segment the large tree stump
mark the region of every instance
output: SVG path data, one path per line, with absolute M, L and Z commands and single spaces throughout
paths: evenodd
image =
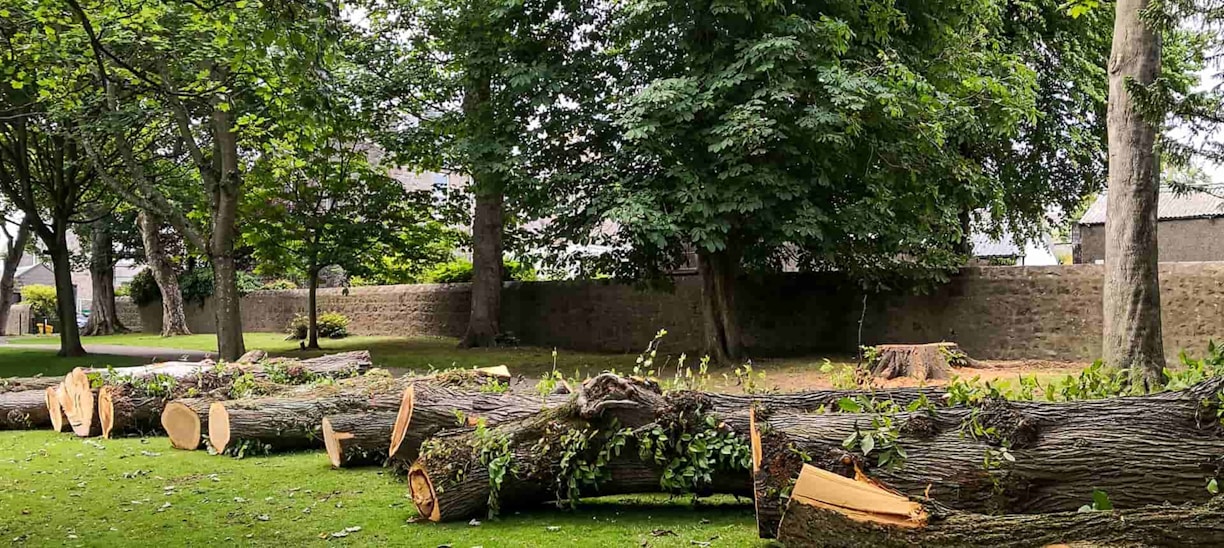
M 782 411 L 755 418 L 756 494 L 761 535 L 769 539 L 776 525 L 778 501 L 807 459 L 811 464 L 849 477 L 858 468 L 910 497 L 928 496 L 954 509 L 983 513 L 1039 513 L 1077 510 L 1096 488 L 1107 492 L 1120 509 L 1170 503 L 1204 502 L 1211 496 L 1203 486 L 1224 470 L 1224 429 L 1216 418 L 1217 394 L 1224 386 L 1224 379 L 1213 379 L 1185 390 L 1152 395 L 1057 403 L 987 401 L 972 407 L 927 409 L 911 413 L 879 414 L 855 413 L 804 414 Z M 897 436 L 895 443 L 906 455 L 896 466 L 880 466 L 879 457 L 890 449 L 879 438 L 880 429 Z M 861 443 L 848 448 L 844 444 L 854 432 L 875 432 L 877 442 L 866 457 Z
M 888 379 L 903 377 L 910 377 L 919 380 L 945 380 L 951 378 L 955 367 L 971 366 L 974 362 L 954 343 L 948 342 L 923 344 L 893 344 L 879 345 L 868 349 L 869 358 L 867 366 L 873 376 Z
M 777 537 L 786 547 L 860 547 L 907 548 L 915 546 L 944 547 L 987 546 L 1013 548 L 1033 548 L 1057 546 L 1224 546 L 1224 499 L 1215 498 L 1205 504 L 1180 506 L 1162 505 L 1115 511 L 1069 512 L 1022 515 L 989 515 L 950 511 L 934 503 L 919 503 L 880 487 L 864 477 L 849 479 L 805 464 L 795 484 Z

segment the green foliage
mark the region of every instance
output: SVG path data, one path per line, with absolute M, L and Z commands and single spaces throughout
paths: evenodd
M 350 322 L 349 317 L 337 312 L 325 312 L 318 314 L 316 323 L 319 337 L 333 339 L 342 339 L 349 335 L 347 328 Z M 309 316 L 296 313 L 286 330 L 290 337 L 302 341 L 308 337 L 309 323 Z
M 472 281 L 473 269 L 473 263 L 465 259 L 455 259 L 438 265 L 424 275 L 425 283 L 464 283 Z M 503 281 L 530 281 L 536 279 L 536 272 L 530 265 L 506 258 L 503 262 Z
M 1112 503 L 1107 493 L 1101 490 L 1094 490 L 1092 494 L 1092 503 L 1082 506 L 1077 510 L 1080 512 L 1105 511 L 1112 511 L 1114 508 Z
M 26 302 L 31 306 L 31 310 L 34 315 L 40 317 L 53 317 L 57 316 L 57 299 L 56 290 L 53 286 L 37 284 L 31 284 L 22 287 L 20 291 L 22 302 Z
M 751 468 L 751 449 L 745 440 L 727 428 L 719 426 L 712 415 L 707 415 L 693 428 L 681 428 L 675 425 L 658 425 L 649 430 L 636 434 L 640 458 L 664 468 L 659 485 L 666 493 L 695 493 L 710 485 L 714 474 L 745 472 Z
M 258 394 L 260 389 L 259 384 L 251 373 L 247 372 L 241 374 L 234 378 L 229 391 L 229 398 L 236 399 L 247 397 Z
M 876 466 L 884 468 L 899 468 L 903 466 L 907 455 L 899 443 L 901 425 L 895 416 L 901 411 L 892 400 L 880 401 L 863 396 L 853 398 L 842 398 L 837 403 L 839 410 L 843 412 L 872 414 L 870 428 L 861 430 L 856 423 L 854 432 L 843 441 L 842 446 L 848 450 L 861 452 L 864 457 L 870 457 L 873 452 L 877 453 Z
M 479 391 L 483 393 L 494 393 L 498 394 L 507 392 L 509 389 L 509 382 L 504 383 L 494 378 L 490 378 L 484 383 L 479 386 Z
M 146 306 L 160 301 L 162 296 L 161 291 L 150 269 L 145 267 L 135 275 L 129 285 L 128 284 L 131 300 L 138 306 Z
M 292 280 L 281 278 L 262 283 L 259 289 L 266 290 L 288 290 L 297 289 L 298 285 Z

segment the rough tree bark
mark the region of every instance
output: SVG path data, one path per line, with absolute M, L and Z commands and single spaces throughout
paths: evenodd
M 740 361 L 744 358 L 743 338 L 735 303 L 735 286 L 739 268 L 739 255 L 729 249 L 717 252 L 698 251 L 697 255 L 699 275 L 702 283 L 702 305 L 705 346 L 706 352 L 714 362 L 724 364 Z
M 888 415 L 888 425 L 881 425 L 879 415 L 847 413 L 810 414 L 756 410 L 750 435 L 753 440 L 759 527 L 764 538 L 777 526 L 778 498 L 805 462 L 850 477 L 859 469 L 910 497 L 928 497 L 957 510 L 985 513 L 1029 513 L 1075 511 L 1098 489 L 1106 491 L 1119 509 L 1170 503 L 1204 502 L 1212 496 L 1203 486 L 1224 471 L 1224 429 L 1216 418 L 1217 395 L 1224 386 L 1224 380 L 1214 379 L 1181 391 L 1153 395 L 1058 403 L 988 401 L 974 407 L 940 408 Z M 862 445 L 846 448 L 844 442 L 855 432 L 878 432 L 882 427 L 896 434 L 895 445 L 907 454 L 896 466 L 880 465 L 879 456 L 891 451 L 879 441 L 866 457 Z
M 119 319 L 115 302 L 114 271 L 116 261 L 113 246 L 113 239 L 110 224 L 113 220 L 113 216 L 108 216 L 93 223 L 90 246 L 89 268 L 92 286 L 92 306 L 90 315 L 82 331 L 83 336 L 109 335 L 128 331 Z
M 503 270 L 504 189 L 500 174 L 481 168 L 472 170 L 473 186 L 476 200 L 472 231 L 473 268 L 471 310 L 468 327 L 459 345 L 465 348 L 495 346 L 500 329 L 499 322 Z M 491 85 L 488 76 L 474 78 L 467 88 L 463 103 L 463 111 L 468 124 L 480 129 L 492 126 Z
M 0 430 L 23 430 L 47 427 L 52 425 L 51 417 L 46 400 L 46 389 L 33 389 L 21 391 L 13 391 L 0 393 Z
M 317 294 L 319 273 L 319 269 L 312 264 L 307 273 L 308 281 L 308 337 L 307 348 L 314 349 L 319 349 L 318 338 L 318 327 Z
M 1114 33 L 1109 66 L 1109 95 L 1107 119 L 1109 151 L 1108 193 L 1105 261 L 1103 358 L 1107 365 L 1132 370 L 1132 381 L 1150 387 L 1159 384 L 1165 364 L 1161 326 L 1157 239 L 1157 207 L 1159 188 L 1159 160 L 1154 149 L 1158 126 L 1150 121 L 1127 90 L 1128 84 L 1149 85 L 1159 75 L 1161 64 L 1161 36 L 1141 19 L 1140 12 L 1149 6 L 1149 0 L 1119 0 L 1116 5 Z
M 915 503 L 873 484 L 866 477 L 853 480 L 826 473 L 806 465 L 794 489 L 777 537 L 785 546 L 857 547 L 864 546 L 898 548 L 917 546 L 950 547 L 986 546 L 1016 548 L 1066 546 L 1216 546 L 1224 544 L 1224 499 L 1215 498 L 1205 504 L 1177 506 L 1163 505 L 1113 511 L 1071 512 L 1023 515 L 989 515 L 950 511 L 933 502 Z
M 157 216 L 147 211 L 141 211 L 138 215 L 137 220 L 140 227 L 145 254 L 146 262 L 161 292 L 162 318 L 161 336 L 166 337 L 191 334 L 186 322 L 181 291 L 179 287 L 177 276 L 163 245 L 161 238 L 161 221 Z
M 66 240 L 67 225 L 57 220 L 54 232 L 54 239 L 50 242 L 46 242 L 49 254 L 52 260 L 55 281 L 57 302 L 57 311 L 60 322 L 60 348 L 56 355 L 63 357 L 72 356 L 83 356 L 87 354 L 81 343 L 79 327 L 76 322 L 77 316 L 74 285 L 72 281 L 72 269 L 70 259 L 70 253 Z
M 9 315 L 14 298 L 15 275 L 26 249 L 31 239 L 33 232 L 29 224 L 23 221 L 19 226 L 17 233 L 6 242 L 6 252 L 3 264 L 3 270 L 0 274 L 0 334 L 7 328 Z M 21 334 L 29 327 L 24 325 Z

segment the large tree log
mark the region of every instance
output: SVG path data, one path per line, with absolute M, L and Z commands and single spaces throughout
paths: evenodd
M 70 427 L 74 434 L 81 437 L 91 437 L 99 435 L 101 431 L 101 427 L 95 403 L 97 396 L 97 389 L 91 387 L 91 382 L 84 369 L 78 367 L 72 370 L 64 379 L 58 391 L 58 399 Z
M 195 450 L 203 448 L 206 444 L 206 440 L 203 435 L 207 431 L 208 409 L 215 400 L 211 398 L 184 398 L 167 403 L 161 415 L 161 424 L 163 429 L 169 437 L 172 447 L 184 450 Z
M 928 496 L 955 509 L 985 513 L 1029 513 L 1073 511 L 1085 503 L 1095 489 L 1106 491 L 1119 509 L 1170 503 L 1204 502 L 1211 496 L 1203 486 L 1224 469 L 1224 430 L 1216 416 L 1223 379 L 1213 379 L 1185 390 L 1152 395 L 1059 403 L 988 401 L 975 407 L 930 409 L 887 416 L 850 413 L 810 414 L 779 412 L 757 418 L 752 434 L 757 471 L 755 485 L 760 533 L 768 539 L 777 524 L 777 498 L 786 491 L 807 458 L 814 465 L 848 476 L 858 467 L 908 496 Z M 845 441 L 856 431 L 874 433 L 875 446 L 865 459 L 861 442 L 846 448 Z M 889 452 L 888 434 L 898 436 L 895 443 L 907 456 L 893 461 L 900 466 L 880 466 L 880 455 Z
M 8 392 L 17 392 L 29 390 L 40 390 L 50 387 L 58 386 L 62 381 L 64 377 L 54 377 L 37 376 L 33 377 L 0 377 L 0 394 Z
M 1094 546 L 1219 546 L 1224 544 L 1224 499 L 1217 497 L 1202 505 L 1169 506 L 1145 506 L 1130 510 L 1052 513 L 1024 515 L 988 515 L 951 511 L 932 503 L 920 504 L 881 488 L 864 478 L 856 481 L 805 464 L 795 485 L 777 537 L 787 547 L 863 547 L 906 548 L 915 546 L 948 547 L 986 546 L 1016 548 L 1081 545 Z
M 390 445 L 390 437 L 398 412 L 394 411 L 362 411 L 362 412 L 325 416 L 322 422 L 322 435 L 327 455 L 334 468 L 381 464 L 389 460 L 388 449 Z
M 58 432 L 62 432 L 66 430 L 68 426 L 68 420 L 62 406 L 60 398 L 61 389 L 58 385 L 51 387 L 47 387 L 44 392 L 44 398 L 45 406 L 48 410 L 50 425 L 53 431 Z
M 16 392 L 0 393 L 0 430 L 22 430 L 47 427 L 52 424 L 46 401 L 46 388 L 39 390 L 28 390 Z
M 128 383 L 104 386 L 98 390 L 98 415 L 101 427 L 101 435 L 105 438 L 110 438 L 113 433 L 148 435 L 161 432 L 160 419 L 166 400 L 164 396 L 150 396 Z

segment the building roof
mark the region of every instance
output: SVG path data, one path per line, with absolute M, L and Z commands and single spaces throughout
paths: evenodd
M 1157 208 L 1159 220 L 1206 218 L 1224 217 L 1224 199 L 1204 192 L 1197 192 L 1180 194 L 1169 191 L 1162 191 L 1159 195 Z M 1107 194 L 1101 193 L 1077 223 L 1081 225 L 1093 225 L 1104 224 L 1106 219 Z
M 14 278 L 20 279 L 26 274 L 32 270 L 40 268 L 44 270 L 50 271 L 52 270 L 43 263 L 38 263 L 36 264 L 19 267 L 15 272 Z
M 1012 257 L 1024 256 L 1024 251 L 1011 240 L 1013 240 L 1008 234 L 999 239 L 993 239 L 989 235 L 978 232 L 971 233 L 971 242 L 974 257 L 983 258 Z

